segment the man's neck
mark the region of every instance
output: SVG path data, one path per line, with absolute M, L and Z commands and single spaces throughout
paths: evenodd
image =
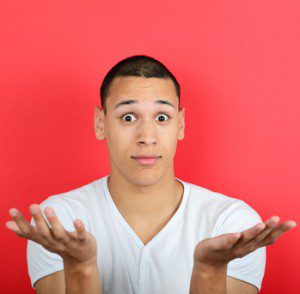
M 183 195 L 183 186 L 174 176 L 166 177 L 166 176 L 160 181 L 155 184 L 147 186 L 137 186 L 125 179 L 124 177 L 117 175 L 111 174 L 108 179 L 108 189 L 117 207 L 123 216 L 129 216 L 130 218 L 151 219 L 159 218 L 166 215 L 173 215 L 180 205 Z

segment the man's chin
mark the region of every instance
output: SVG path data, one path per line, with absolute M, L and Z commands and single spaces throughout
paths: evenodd
M 156 171 L 146 170 L 140 170 L 127 175 L 128 180 L 132 183 L 137 186 L 150 186 L 156 184 L 161 179 L 161 175 Z

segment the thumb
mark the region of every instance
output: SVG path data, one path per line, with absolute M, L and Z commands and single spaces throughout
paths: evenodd
M 226 233 L 228 234 L 223 234 L 211 239 L 212 243 L 212 245 L 214 250 L 223 250 L 230 249 L 237 241 L 241 236 L 241 233 Z

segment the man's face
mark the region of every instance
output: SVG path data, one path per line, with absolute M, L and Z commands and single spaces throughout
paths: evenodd
M 95 133 L 97 138 L 106 140 L 111 166 L 111 173 L 117 173 L 136 185 L 153 185 L 169 173 L 173 177 L 173 159 L 176 151 L 177 141 L 184 139 L 184 107 L 178 111 L 178 99 L 174 85 L 171 79 L 135 77 L 118 77 L 113 80 L 106 102 L 107 111 L 106 115 L 98 106 L 95 109 Z M 148 165 L 144 162 L 133 159 L 139 156 L 148 156 L 155 155 L 159 156 L 155 163 Z M 171 106 L 165 103 L 158 103 L 159 100 L 163 100 L 174 106 Z M 121 103 L 130 100 L 134 100 L 134 102 L 128 103 Z

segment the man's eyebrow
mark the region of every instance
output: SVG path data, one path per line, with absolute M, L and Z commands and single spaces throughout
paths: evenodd
M 130 99 L 126 100 L 123 100 L 117 104 L 114 108 L 115 109 L 123 105 L 126 105 L 139 103 L 139 101 L 137 100 Z M 168 105 L 174 108 L 175 108 L 174 104 L 167 100 L 164 100 L 160 99 L 153 102 L 156 104 L 163 104 Z

